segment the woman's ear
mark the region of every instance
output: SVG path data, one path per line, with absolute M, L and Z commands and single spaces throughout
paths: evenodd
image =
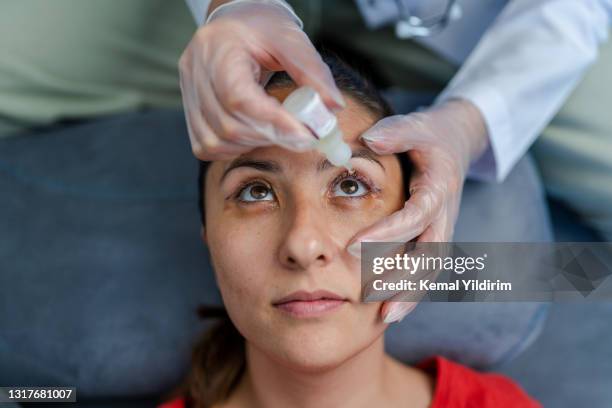
M 201 238 L 204 244 L 207 245 L 207 243 L 206 230 L 204 226 L 201 226 L 201 228 L 200 232 Z

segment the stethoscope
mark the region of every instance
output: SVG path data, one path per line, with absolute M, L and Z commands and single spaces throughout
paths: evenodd
M 462 10 L 461 5 L 457 4 L 457 0 L 449 0 L 443 13 L 439 16 L 432 19 L 426 20 L 410 13 L 402 0 L 395 0 L 395 2 L 400 14 L 400 18 L 395 25 L 395 33 L 398 38 L 403 39 L 407 39 L 415 37 L 426 37 L 434 35 L 442 31 L 453 21 L 460 19 L 462 16 Z

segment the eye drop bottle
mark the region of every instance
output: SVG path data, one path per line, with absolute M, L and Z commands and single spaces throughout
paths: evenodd
M 344 142 L 341 130 L 339 129 L 336 116 L 332 112 L 327 109 L 319 95 L 312 87 L 305 86 L 297 89 L 290 94 L 283 102 L 283 107 L 301 122 L 308 127 L 318 140 L 315 142 L 315 148 L 326 156 L 327 160 L 332 164 L 339 167 L 343 166 L 350 170 L 351 168 L 349 161 L 352 155 L 350 147 Z

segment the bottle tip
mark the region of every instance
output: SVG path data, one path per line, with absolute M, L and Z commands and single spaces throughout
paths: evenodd
M 342 142 L 333 147 L 333 148 L 326 151 L 326 155 L 328 159 L 333 165 L 338 166 L 343 166 L 349 168 L 350 166 L 349 162 L 352 155 L 352 152 L 349 146 L 346 143 Z

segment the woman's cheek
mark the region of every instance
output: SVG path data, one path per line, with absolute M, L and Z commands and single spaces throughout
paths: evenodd
M 237 256 L 242 254 L 241 258 L 251 257 L 254 254 L 258 254 L 266 245 L 273 241 L 273 232 L 276 221 L 274 204 L 268 203 L 244 204 L 232 203 L 226 203 L 217 225 L 219 230 L 216 234 L 224 244 L 223 250 Z
M 373 195 L 373 196 L 361 198 L 333 198 L 330 207 L 334 209 L 331 213 L 336 222 L 340 223 L 343 229 L 349 232 L 355 233 L 381 219 L 392 212 L 384 196 L 380 195 Z
M 268 300 L 265 295 L 269 293 L 269 274 L 270 268 L 265 254 L 271 252 L 264 246 L 268 241 L 259 237 L 251 231 L 245 231 L 240 228 L 225 230 L 226 236 L 222 239 L 226 244 L 215 247 L 215 252 L 210 251 L 219 289 L 222 296 L 224 305 L 230 318 L 238 330 L 245 338 L 256 339 L 260 337 L 253 334 L 261 324 Z
M 266 254 L 272 254 L 271 242 L 274 242 L 271 229 L 253 222 L 241 222 L 227 220 L 218 224 L 213 236 L 218 237 L 209 242 L 211 257 L 214 261 L 214 266 L 221 291 L 227 294 L 234 294 L 245 297 L 249 297 L 249 290 L 253 291 L 258 289 L 262 284 L 258 281 L 265 278 L 260 271 L 266 269 L 267 261 Z
M 253 226 L 248 228 L 256 228 L 258 224 L 269 222 L 268 218 L 279 210 L 279 205 L 274 201 L 271 200 L 267 201 L 248 203 L 241 203 L 233 201 L 228 201 L 224 203 L 223 212 L 223 216 L 231 223 L 238 223 L 239 225 L 246 223 L 253 223 Z

